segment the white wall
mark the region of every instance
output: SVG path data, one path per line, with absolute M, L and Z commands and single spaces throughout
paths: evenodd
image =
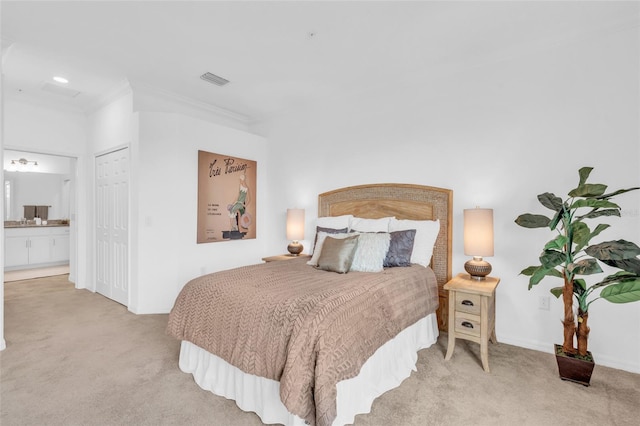
M 139 112 L 134 115 L 137 138 L 134 145 L 136 175 L 132 184 L 135 189 L 136 205 L 133 209 L 132 236 L 135 253 L 132 257 L 134 268 L 133 282 L 137 284 L 137 289 L 131 300 L 130 309 L 137 313 L 169 312 L 179 291 L 187 281 L 202 274 L 257 262 L 265 255 L 265 239 L 271 203 L 266 179 L 268 167 L 267 144 L 263 138 L 238 130 L 179 114 L 154 112 Z M 203 150 L 257 161 L 257 239 L 196 244 L 197 194 L 197 150 Z
M 307 213 L 307 248 L 317 210 L 317 194 L 338 187 L 378 182 L 406 182 L 454 189 L 454 221 L 453 274 L 461 271 L 465 260 L 462 243 L 462 210 L 477 206 L 494 208 L 495 256 L 489 259 L 501 283 L 497 291 L 497 333 L 499 341 L 550 352 L 553 343 L 562 341 L 561 302 L 553 299 L 551 311 L 538 310 L 538 295 L 545 295 L 558 282 L 548 281 L 528 293 L 527 278 L 518 274 L 524 267 L 536 263 L 543 244 L 554 236 L 548 232 L 523 229 L 514 224 L 514 219 L 523 212 L 545 213 L 535 196 L 548 190 L 563 196 L 578 183 L 578 167 L 593 166 L 592 181 L 607 183 L 613 190 L 640 184 L 639 105 L 639 58 L 638 27 L 557 41 L 546 48 L 512 53 L 502 61 L 424 73 L 418 85 L 405 83 L 402 75 L 388 88 L 343 99 L 340 103 L 291 112 L 265 122 L 254 128 L 269 139 L 269 208 L 275 216 L 266 236 L 268 249 L 276 254 L 286 245 L 283 217 L 287 207 L 303 207 Z M 598 363 L 640 373 L 640 303 L 617 306 L 601 300 L 592 305 L 590 348 Z M 617 199 L 626 210 L 623 219 L 611 219 L 612 228 L 601 235 L 603 239 L 625 238 L 640 244 L 639 210 L 640 194 L 633 192 Z
M 121 87 L 116 90 L 109 100 L 104 102 L 102 106 L 96 109 L 87 115 L 89 150 L 92 156 L 91 162 L 94 163 L 95 155 L 97 154 L 104 153 L 131 143 L 132 133 L 133 94 L 130 87 L 124 83 Z M 92 164 L 89 169 L 92 170 L 94 164 Z
M 82 112 L 36 104 L 28 100 L 21 100 L 15 96 L 5 99 L 4 136 L 4 148 L 72 156 L 80 156 L 84 154 L 86 147 L 86 126 L 85 117 Z

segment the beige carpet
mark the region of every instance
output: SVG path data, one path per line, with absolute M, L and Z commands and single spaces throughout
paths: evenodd
M 5 335 L 8 347 L 0 355 L 0 422 L 2 426 L 25 425 L 180 425 L 249 426 L 261 424 L 257 416 L 240 410 L 233 402 L 200 389 L 189 375 L 181 372 L 177 366 L 179 343 L 165 334 L 166 315 L 132 315 L 121 305 L 85 290 L 75 290 L 65 275 L 51 278 L 5 283 Z M 356 426 L 451 425 L 636 425 L 640 416 L 640 376 L 596 365 L 590 388 L 558 380 L 555 361 L 551 355 L 501 344 L 489 347 L 491 374 L 484 373 L 480 365 L 477 344 L 458 342 L 452 361 L 443 361 L 447 340 L 443 334 L 436 345 L 420 352 L 417 371 L 398 388 L 386 393 L 375 401 L 371 413 L 356 417 Z
M 18 281 L 51 276 L 69 274 L 69 264 L 64 265 L 48 267 L 9 271 L 4 271 L 4 282 Z

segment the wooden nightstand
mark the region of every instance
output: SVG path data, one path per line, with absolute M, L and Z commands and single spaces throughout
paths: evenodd
M 279 261 L 288 260 L 299 258 L 303 258 L 310 259 L 311 256 L 306 254 L 301 254 L 297 256 L 295 256 L 288 254 L 281 254 L 283 255 L 278 255 L 266 257 L 262 258 L 262 261 L 267 262 Z
M 448 349 L 444 360 L 449 360 L 452 356 L 454 351 L 456 338 L 466 339 L 480 344 L 480 349 L 482 364 L 485 371 L 490 372 L 488 361 L 488 340 L 497 343 L 495 332 L 495 290 L 501 279 L 492 276 L 480 281 L 471 279 L 467 273 L 460 273 L 443 286 L 449 293 L 449 310 Z

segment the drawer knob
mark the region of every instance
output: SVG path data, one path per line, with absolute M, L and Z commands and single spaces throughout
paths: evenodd
M 471 301 L 466 299 L 462 301 L 461 304 L 467 306 L 474 306 L 474 303 Z
M 474 328 L 473 324 L 467 321 L 464 321 L 460 324 L 463 326 L 467 328 L 473 329 Z

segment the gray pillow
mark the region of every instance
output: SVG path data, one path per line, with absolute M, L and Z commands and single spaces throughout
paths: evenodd
M 347 273 L 351 267 L 358 241 L 358 235 L 354 235 L 346 238 L 338 239 L 327 236 L 324 241 L 318 262 L 318 269 L 340 273 Z
M 416 232 L 415 228 L 414 229 L 406 230 L 390 232 L 391 238 L 388 252 L 383 263 L 384 267 L 403 267 L 410 266 L 412 262 L 410 262 L 414 244 Z
M 346 228 L 339 229 L 317 226 L 316 229 L 316 233 L 314 241 L 312 253 L 315 251 L 316 243 L 317 245 L 318 233 L 320 232 L 324 232 L 330 234 L 348 233 L 348 228 L 344 227 Z
M 348 232 L 348 228 L 334 229 L 336 228 L 329 228 L 317 226 L 316 229 L 316 233 L 319 232 L 325 232 L 330 234 L 334 233 L 346 233 Z

